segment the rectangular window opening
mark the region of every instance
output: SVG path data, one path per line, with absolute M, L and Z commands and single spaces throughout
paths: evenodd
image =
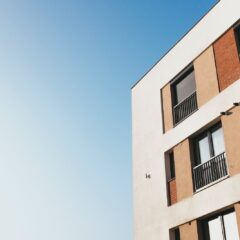
M 165 154 L 166 175 L 167 185 L 168 204 L 168 206 L 169 206 L 177 202 L 177 194 L 176 185 L 176 181 L 175 176 L 176 178 L 175 171 L 175 164 L 174 153 L 173 151 L 169 151 L 169 152 Z
M 194 147 L 194 154 L 193 173 L 194 185 L 196 191 L 228 175 L 228 172 L 226 158 L 223 130 L 220 122 L 202 133 L 193 139 Z
M 177 124 L 186 118 L 192 113 L 196 110 L 198 109 L 197 103 L 196 90 L 196 83 L 195 78 L 194 67 L 190 66 L 172 81 L 171 86 L 173 109 L 173 118 L 175 126 Z
M 235 29 L 235 35 L 237 47 L 239 56 L 240 56 L 240 23 Z
M 180 236 L 180 232 L 179 228 L 175 228 L 175 229 L 170 230 L 170 240 L 180 240 L 181 239 Z
M 174 152 L 173 151 L 169 153 L 169 158 L 170 172 L 170 179 L 171 179 L 175 178 L 175 167 L 174 156 Z
M 234 210 L 228 210 L 227 212 L 221 213 L 213 216 L 207 219 L 201 220 L 200 224 L 201 226 L 201 231 L 204 240 L 239 240 L 239 237 L 237 223 L 236 214 Z

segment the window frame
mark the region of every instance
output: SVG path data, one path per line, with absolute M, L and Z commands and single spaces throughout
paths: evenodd
M 170 229 L 169 234 L 170 232 L 170 239 L 173 240 L 180 240 L 181 238 L 180 230 L 179 227 L 175 227 L 177 228 Z
M 200 220 L 200 226 L 201 234 L 202 234 L 204 239 L 207 240 L 211 240 L 209 231 L 208 222 L 215 219 L 220 218 L 221 227 L 222 231 L 223 238 L 225 239 L 226 235 L 226 229 L 224 220 L 224 216 L 231 213 L 235 212 L 236 215 L 236 212 L 234 208 L 231 208 L 222 212 L 220 212 L 211 216 Z M 237 220 L 236 218 L 236 222 L 237 224 Z
M 172 109 L 177 105 L 185 100 L 183 100 L 180 102 L 177 102 L 177 96 L 176 85 L 182 81 L 190 74 L 196 70 L 194 70 L 194 66 L 195 65 L 191 64 L 187 67 L 181 72 L 170 82 L 171 90 Z M 188 97 L 187 95 L 186 99 Z M 195 82 L 196 84 L 196 79 Z
M 181 229 L 178 228 L 174 229 L 174 240 L 180 240 L 181 238 L 180 234 L 180 230 Z
M 176 176 L 175 165 L 174 151 L 172 151 L 168 153 L 169 165 L 169 176 L 170 178 L 168 179 L 169 181 L 173 179 L 175 179 Z
M 212 136 L 213 132 L 217 131 L 218 129 L 222 128 L 222 126 L 221 122 L 219 122 L 217 123 L 211 127 L 207 129 L 198 135 L 193 139 L 194 151 L 194 167 L 195 167 L 201 164 L 200 150 L 199 147 L 198 142 L 204 138 L 207 137 L 208 139 L 208 144 L 210 156 L 210 157 L 209 161 L 212 157 L 215 157 L 213 142 Z
M 174 200 L 176 201 L 173 201 L 172 196 L 175 196 L 170 193 L 174 193 L 177 195 L 176 189 L 175 188 L 171 188 L 172 183 L 173 185 L 173 186 L 177 183 L 175 182 L 176 176 L 175 162 L 174 155 L 174 149 L 172 149 L 165 153 L 165 171 L 166 177 L 167 201 L 168 199 L 167 204 L 168 207 L 176 203 L 177 201 L 177 199 Z M 170 190 L 174 190 L 173 192 Z
M 234 27 L 234 31 L 236 43 L 239 57 L 240 59 L 240 22 Z
M 196 111 L 198 110 L 197 96 L 196 95 L 197 91 L 196 80 L 195 71 L 193 63 L 191 63 L 183 70 L 173 78 L 170 82 L 171 102 L 173 123 L 173 127 L 177 127 L 176 126 L 187 118 Z M 177 85 L 185 79 L 192 73 L 194 74 L 194 90 L 178 102 L 177 100 L 178 96 L 177 91 Z M 184 107 L 187 103 L 189 106 L 188 108 L 184 109 Z

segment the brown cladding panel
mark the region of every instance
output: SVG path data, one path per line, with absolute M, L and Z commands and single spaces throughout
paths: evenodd
M 162 90 L 162 99 L 163 113 L 164 131 L 165 132 L 173 128 L 172 110 L 171 92 L 171 88 L 170 84 L 167 84 Z
M 193 191 L 192 172 L 192 166 L 191 161 L 190 146 L 189 139 L 187 139 L 182 142 L 176 146 L 174 148 L 175 163 L 176 179 L 177 197 L 179 202 L 180 201 L 185 198 L 189 197 L 193 195 Z
M 224 136 L 226 152 L 229 173 L 231 176 L 240 173 L 240 107 L 236 107 L 231 110 L 230 111 L 230 115 L 222 116 L 221 120 L 224 132 Z
M 212 98 L 218 94 L 219 93 L 219 89 L 217 75 L 215 61 L 213 49 L 213 47 L 211 46 L 206 50 L 194 61 L 195 77 L 196 82 L 197 98 L 198 106 L 200 107 L 206 103 Z
M 169 196 L 169 205 L 171 205 L 177 202 L 177 194 L 176 183 L 176 179 L 173 179 L 168 182 Z
M 188 223 L 184 224 L 179 227 L 180 230 L 180 234 L 181 240 L 197 240 L 199 239 L 198 235 L 198 231 L 197 222 L 195 219 L 194 221 L 192 221 Z
M 219 83 L 220 91 L 224 90 L 226 88 L 234 82 L 239 79 L 240 79 L 240 62 L 237 47 L 234 30 L 233 28 L 230 29 L 214 43 L 214 49 L 216 64 Z

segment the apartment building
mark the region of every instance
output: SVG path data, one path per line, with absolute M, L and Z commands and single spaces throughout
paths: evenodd
M 134 218 L 134 240 L 240 240 L 240 234 L 240 0 L 221 0 L 138 82 L 132 87 L 132 118 L 133 164 Z

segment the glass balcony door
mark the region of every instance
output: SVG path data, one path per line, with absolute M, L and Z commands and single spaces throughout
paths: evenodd
M 223 133 L 222 127 L 219 125 L 202 134 L 196 141 L 196 149 L 197 153 L 198 153 L 196 157 L 197 159 L 197 163 L 196 165 L 204 163 L 208 161 L 212 158 L 224 152 L 225 152 L 225 147 Z
M 182 121 L 195 111 L 198 109 L 197 102 L 196 88 L 195 75 L 193 66 L 189 66 L 172 81 L 171 86 L 173 114 L 173 118 L 174 122 L 175 125 Z
M 224 139 L 223 134 L 223 129 L 219 123 L 208 130 L 199 135 L 195 140 L 195 156 L 194 160 L 195 166 L 193 169 L 194 180 L 195 186 L 195 190 L 198 190 L 203 187 L 215 181 L 224 177 L 228 174 L 226 162 L 225 149 Z
M 204 234 L 206 235 L 204 239 L 209 240 L 239 240 L 239 237 L 237 225 L 236 216 L 235 212 L 230 212 L 218 216 L 207 221 L 206 226 L 204 230 Z

